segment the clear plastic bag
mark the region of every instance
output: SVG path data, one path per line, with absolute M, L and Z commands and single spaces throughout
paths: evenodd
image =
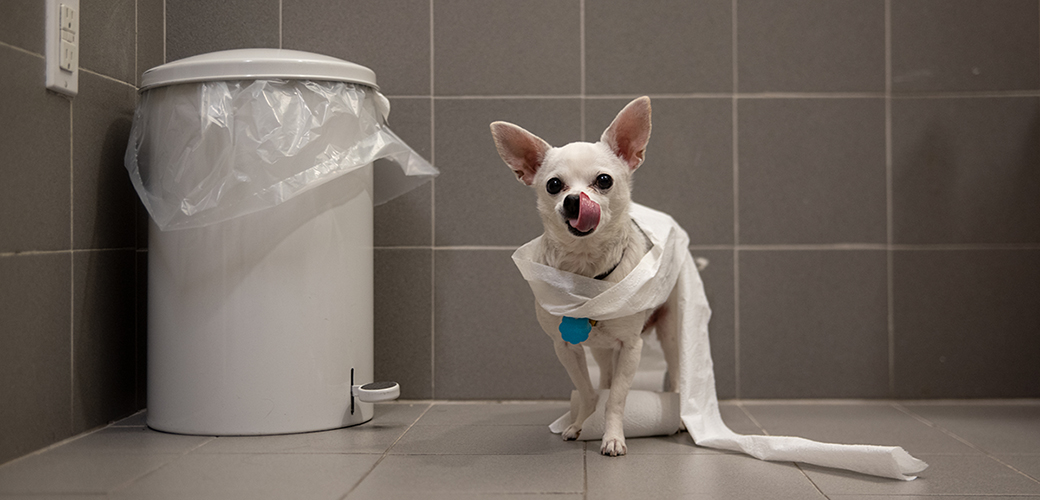
M 390 102 L 374 88 L 350 83 L 266 79 L 242 81 L 217 81 L 172 85 L 145 90 L 137 107 L 124 162 L 140 198 L 160 229 L 167 230 L 205 226 L 274 206 L 344 174 L 383 158 L 391 161 L 377 164 L 374 201 L 378 204 L 398 196 L 438 174 L 437 170 L 386 127 Z M 398 169 L 384 163 L 395 163 Z

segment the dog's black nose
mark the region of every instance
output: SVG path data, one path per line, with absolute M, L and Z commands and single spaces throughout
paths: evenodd
M 564 198 L 563 205 L 563 215 L 569 219 L 575 219 L 579 217 L 580 197 L 577 195 L 569 195 Z

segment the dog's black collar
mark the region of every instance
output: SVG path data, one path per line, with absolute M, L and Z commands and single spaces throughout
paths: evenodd
M 618 268 L 622 260 L 623 260 L 625 251 L 623 251 L 621 258 L 611 269 L 601 274 L 594 277 L 594 279 L 598 280 L 602 280 L 606 278 L 613 272 Z

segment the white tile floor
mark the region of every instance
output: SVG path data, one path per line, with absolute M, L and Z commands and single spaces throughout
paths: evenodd
M 255 437 L 213 437 L 164 434 L 145 427 L 144 413 L 0 466 L 0 498 L 156 498 L 431 499 L 522 498 L 587 499 L 632 498 L 865 499 L 882 498 L 1040 498 L 1040 400 L 975 402 L 864 402 L 830 401 L 723 402 L 723 416 L 735 432 L 789 434 L 836 442 L 899 445 L 931 465 L 913 483 L 881 479 L 800 464 L 763 462 L 741 455 L 695 447 L 687 434 L 629 440 L 629 456 L 611 459 L 598 454 L 599 442 L 564 442 L 548 432 L 546 425 L 568 409 L 564 402 L 402 402 L 378 406 L 373 421 L 353 428 L 305 434 Z

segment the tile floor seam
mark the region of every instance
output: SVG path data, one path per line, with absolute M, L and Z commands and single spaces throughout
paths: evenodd
M 794 466 L 822 497 L 828 500 L 831 498 L 825 494 L 820 487 L 804 470 L 801 463 L 795 462 L 789 462 Z M 764 427 L 750 412 L 741 402 L 737 402 L 736 405 L 760 431 L 762 435 L 769 436 L 770 434 Z M 781 464 L 786 462 L 777 462 Z
M 1040 479 L 1036 478 L 1029 474 L 1020 470 L 1012 465 L 1001 460 L 997 456 L 987 453 L 987 457 L 1010 469 L 1023 476 L 1029 480 L 1039 485 L 1040 485 Z
M 963 438 L 962 438 L 953 432 L 922 416 L 915 413 L 911 410 L 896 402 L 890 402 L 890 406 L 896 409 L 941 432 L 951 437 L 960 442 L 981 453 L 988 456 L 988 452 Z
M 37 456 L 46 453 L 63 446 L 108 428 L 112 424 L 105 425 L 89 429 L 44 447 L 0 464 L 0 469 L 34 456 Z
M 340 497 L 340 500 L 344 500 L 350 496 L 372 473 L 390 453 L 393 448 L 426 414 L 431 409 L 436 405 L 431 402 L 407 427 L 387 448 L 369 469 L 344 495 Z
M 588 462 L 587 458 L 588 446 L 588 441 L 584 441 L 582 449 L 583 469 L 583 489 L 582 494 L 584 500 L 588 500 L 588 494 L 589 490 L 588 485 Z
M 179 454 L 173 453 L 163 455 L 173 455 L 176 457 L 168 461 L 163 463 L 158 466 L 111 489 L 105 492 L 106 495 L 112 495 L 131 486 L 141 480 L 174 463 L 209 443 L 217 439 L 217 436 L 211 436 L 201 443 Z
M 746 409 L 741 401 L 735 404 L 751 421 L 764 435 L 769 435 L 769 433 L 750 412 L 747 408 Z
M 793 462 L 793 464 L 802 475 L 815 489 L 824 499 L 830 500 L 830 497 L 823 492 L 819 485 L 816 484 L 806 472 L 802 466 L 802 464 L 797 462 Z
M 915 413 L 896 402 L 891 402 L 891 406 L 948 435 L 981 453 L 988 458 L 998 463 L 1037 484 L 1040 484 L 1040 480 L 999 459 L 995 454 L 962 438 L 952 431 L 936 423 L 932 422 L 926 418 Z

